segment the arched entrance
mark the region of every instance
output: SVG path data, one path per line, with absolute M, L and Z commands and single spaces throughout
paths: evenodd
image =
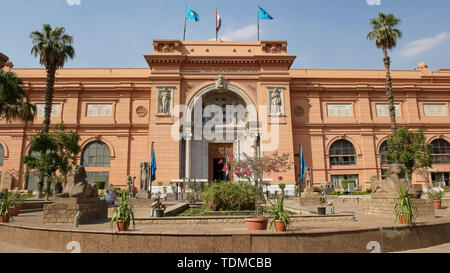
M 219 88 L 213 84 L 200 89 L 190 100 L 187 106 L 185 127 L 184 144 L 185 166 L 185 178 L 216 180 L 225 180 L 234 179 L 231 174 L 222 172 L 223 164 L 227 156 L 231 153 L 238 157 L 243 153 L 255 155 L 259 146 L 257 140 L 258 132 L 257 113 L 253 102 L 244 91 L 237 87 L 232 85 L 227 85 L 226 88 Z

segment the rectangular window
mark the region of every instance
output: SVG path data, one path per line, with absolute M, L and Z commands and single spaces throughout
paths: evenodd
M 327 113 L 329 117 L 352 117 L 351 104 L 327 104 Z
M 52 117 L 56 117 L 60 116 L 61 104 L 52 104 L 51 118 Z M 37 113 L 36 113 L 38 117 L 44 117 L 45 115 L 45 104 L 36 104 L 36 107 Z
M 427 116 L 447 116 L 447 105 L 445 104 L 424 104 L 423 107 L 424 115 Z
M 104 181 L 105 183 L 105 187 L 108 186 L 109 178 L 109 172 L 86 172 L 87 176 L 87 180 L 89 183 L 93 183 L 96 181 Z
M 87 110 L 86 114 L 87 116 L 98 117 L 112 116 L 112 104 L 87 104 Z
M 354 156 L 330 156 L 330 162 L 331 166 L 342 165 L 356 165 L 356 157 Z
M 331 180 L 335 188 L 341 188 L 342 190 L 342 186 L 341 182 L 344 180 L 355 180 L 356 184 L 355 187 L 359 186 L 358 185 L 358 175 L 331 175 Z
M 379 117 L 389 117 L 389 105 L 387 104 L 376 104 L 376 115 Z M 399 105 L 397 104 L 394 105 L 395 111 L 395 115 L 398 116 L 400 115 L 399 109 Z

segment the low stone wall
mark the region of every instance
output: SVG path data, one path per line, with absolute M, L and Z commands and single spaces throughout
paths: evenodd
M 108 207 L 106 201 L 95 198 L 88 198 L 84 199 L 76 198 L 56 198 L 52 204 L 48 204 L 44 205 L 43 218 L 43 224 L 64 223 L 74 223 L 77 213 L 80 212 L 79 223 L 85 223 L 94 220 L 103 219 L 107 219 Z
M 363 199 L 362 201 L 363 209 L 364 213 L 369 214 L 389 216 L 396 216 L 394 209 L 395 203 L 395 199 Z M 435 216 L 434 208 L 432 200 L 418 199 L 412 199 L 412 202 L 416 207 L 418 211 L 418 215 L 417 219 L 425 219 L 434 218 Z
M 220 224 L 224 223 L 231 224 L 245 224 L 245 216 L 202 216 L 200 217 L 166 217 L 158 218 L 154 217 L 148 218 L 136 218 L 135 220 L 136 224 L 152 225 L 157 224 L 164 224 L 168 225 L 179 224 L 196 224 L 200 225 L 211 224 Z M 355 219 L 354 214 L 331 214 L 327 215 L 297 215 L 291 216 L 291 223 L 300 222 L 326 222 L 349 221 L 354 221 Z M 269 223 L 271 218 L 269 216 Z
M 266 231 L 255 231 L 247 232 L 191 234 L 178 231 L 173 233 L 167 232 L 144 233 L 140 232 L 102 232 L 75 230 L 66 230 L 51 228 L 40 228 L 17 226 L 10 223 L 0 223 L 0 241 L 31 248 L 62 252 L 68 252 L 67 247 L 69 242 L 79 243 L 81 253 L 121 253 L 125 252 L 142 253 L 368 253 L 373 249 L 368 247 L 368 242 L 375 242 L 379 244 L 381 252 L 390 252 L 429 247 L 450 242 L 450 223 L 429 224 L 406 227 L 391 227 L 367 229 L 350 229 L 338 231 L 320 232 L 289 231 L 281 233 Z

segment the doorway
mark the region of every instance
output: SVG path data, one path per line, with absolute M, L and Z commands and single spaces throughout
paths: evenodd
M 228 171 L 224 172 L 223 168 L 226 161 L 227 155 L 233 152 L 233 143 L 209 143 L 208 147 L 209 155 L 208 167 L 209 171 L 209 181 L 228 181 L 232 180 L 232 172 Z

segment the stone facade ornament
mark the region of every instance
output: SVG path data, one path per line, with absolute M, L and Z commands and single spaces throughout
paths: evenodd
M 215 87 L 218 89 L 227 89 L 227 82 L 226 78 L 222 75 L 218 75 L 220 76 L 215 80 Z
M 154 41 L 154 50 L 161 53 L 175 53 L 180 51 L 180 42 L 178 41 Z
M 270 113 L 272 115 L 283 115 L 284 113 L 284 104 L 283 93 L 284 89 L 281 87 L 272 87 L 274 88 L 269 88 L 269 93 Z
M 158 88 L 158 101 L 157 114 L 168 115 L 172 114 L 171 113 L 172 105 L 173 92 L 173 88 L 171 87 L 161 87 L 163 88 Z
M 142 118 L 146 116 L 147 114 L 147 110 L 144 106 L 140 106 L 136 108 L 136 114 L 140 117 Z

